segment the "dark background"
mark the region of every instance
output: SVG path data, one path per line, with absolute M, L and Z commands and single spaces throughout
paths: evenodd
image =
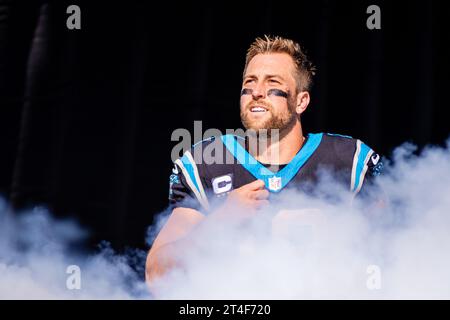
M 318 68 L 310 106 L 302 119 L 305 132 L 332 132 L 358 137 L 380 153 L 389 156 L 393 148 L 408 140 L 421 146 L 428 144 L 443 144 L 450 133 L 447 114 L 450 66 L 448 1 L 262 1 L 235 3 L 196 3 L 165 1 L 145 1 L 101 2 L 73 0 L 69 2 L 7 1 L 0 5 L 0 193 L 19 209 L 28 208 L 38 204 L 45 205 L 58 217 L 75 217 L 93 233 L 89 243 L 95 244 L 104 239 L 112 242 L 113 247 L 120 249 L 127 246 L 145 248 L 145 232 L 156 214 L 165 208 L 171 167 L 172 131 L 177 128 L 193 129 L 193 120 L 203 120 L 203 128 L 240 128 L 239 94 L 246 50 L 255 37 L 268 33 L 293 38 L 303 45 Z M 66 9 L 71 3 L 81 6 L 81 30 L 68 30 Z M 372 4 L 380 5 L 382 30 L 368 30 L 366 8 Z

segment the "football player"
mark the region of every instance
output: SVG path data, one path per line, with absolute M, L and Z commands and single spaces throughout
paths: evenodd
M 247 51 L 240 102 L 240 114 L 243 125 L 251 134 L 243 136 L 227 135 L 207 139 L 196 144 L 180 158 L 175 161 L 170 181 L 169 198 L 173 211 L 154 242 L 147 258 L 146 276 L 149 283 L 177 264 L 177 257 L 192 245 L 189 240 L 196 227 L 204 222 L 221 223 L 246 219 L 258 214 L 258 209 L 265 206 L 285 190 L 293 188 L 308 192 L 314 189 L 320 170 L 327 169 L 355 196 L 364 191 L 374 176 L 378 175 L 382 167 L 379 155 L 362 141 L 346 136 L 323 133 L 304 133 L 300 117 L 309 105 L 311 83 L 316 70 L 302 50 L 299 44 L 289 39 L 265 36 L 264 38 L 257 38 Z M 234 206 L 242 210 L 229 210 Z

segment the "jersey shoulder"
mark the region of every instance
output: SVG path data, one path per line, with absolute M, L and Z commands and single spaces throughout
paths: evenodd
M 190 194 L 192 198 L 197 199 L 203 210 L 209 211 L 209 204 L 208 195 L 210 192 L 215 178 L 229 176 L 233 175 L 239 171 L 236 161 L 232 154 L 225 147 L 220 136 L 215 137 L 213 136 L 196 143 L 188 150 L 184 152 L 183 156 L 175 160 L 175 168 L 179 173 L 180 189 L 182 186 L 185 194 Z M 175 191 L 171 192 L 175 195 L 176 188 L 179 184 L 171 183 Z M 182 200 L 183 200 L 188 197 L 184 196 Z
M 235 172 L 241 168 L 234 155 L 228 150 L 223 141 L 224 136 L 217 136 L 215 137 L 211 137 L 194 144 L 191 150 L 194 160 L 198 168 L 200 176 L 209 181 L 215 177 L 231 172 Z M 239 141 L 246 141 L 241 137 L 232 135 Z
M 361 152 L 366 155 L 370 153 L 370 154 L 374 154 L 375 152 L 372 148 L 359 139 L 346 135 L 337 134 L 331 133 L 325 133 L 322 140 L 323 148 L 328 152 L 338 157 L 348 157 L 348 155 L 354 155 Z
M 357 139 L 350 136 L 331 133 L 324 133 L 322 141 L 323 147 L 327 149 L 327 151 L 339 157 L 342 157 L 354 153 L 356 149 Z
M 323 134 L 323 139 L 321 145 L 321 151 L 324 157 L 335 163 L 338 167 L 347 168 L 351 168 L 351 191 L 358 193 L 362 187 L 364 181 L 380 174 L 384 165 L 380 160 L 380 155 L 377 153 L 370 147 L 359 139 L 344 135 L 329 133 Z M 335 159 L 329 159 L 331 156 Z

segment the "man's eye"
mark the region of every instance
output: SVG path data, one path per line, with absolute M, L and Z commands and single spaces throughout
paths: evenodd
M 272 79 L 270 79 L 269 82 L 273 84 L 280 84 L 280 82 L 276 80 Z
M 248 84 L 249 83 L 254 82 L 254 79 L 248 79 L 244 81 L 244 84 Z

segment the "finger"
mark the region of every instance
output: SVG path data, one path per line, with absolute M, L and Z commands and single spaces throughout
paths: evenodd
M 264 188 L 265 186 L 264 181 L 259 179 L 243 186 L 245 189 L 252 190 L 259 190 Z
M 259 190 L 253 191 L 250 193 L 250 197 L 253 199 L 258 200 L 263 200 L 268 199 L 269 195 L 270 194 L 268 190 L 264 189 L 263 190 Z

